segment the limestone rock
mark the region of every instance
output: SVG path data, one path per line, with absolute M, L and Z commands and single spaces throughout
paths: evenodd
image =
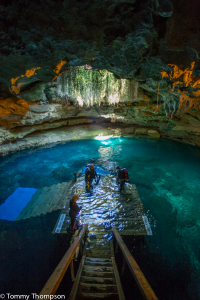
M 160 135 L 158 131 L 154 130 L 150 129 L 152 130 L 148 130 L 147 134 L 148 132 L 148 136 L 152 137 L 153 138 L 160 138 Z
M 174 50 L 190 48 L 199 51 L 198 30 L 199 26 L 198 21 L 199 1 L 195 0 L 188 11 L 188 0 L 146 0 L 142 1 L 138 0 L 103 1 L 97 0 L 93 2 L 87 0 L 76 2 L 64 1 L 52 2 L 50 6 L 44 2 L 26 3 L 20 13 L 20 20 L 18 17 L 19 5 L 18 1 L 6 3 L 1 13 L 1 21 L 4 25 L 0 33 L 1 44 L 0 55 L 1 62 L 0 71 L 0 77 L 4 78 L 8 83 L 14 80 L 16 84 L 11 85 L 13 91 L 20 92 L 21 88 L 27 88 L 38 82 L 51 82 L 60 74 L 69 70 L 71 66 L 79 66 L 86 64 L 100 70 L 106 69 L 112 72 L 119 78 L 130 78 L 144 81 L 148 78 L 158 78 L 160 70 L 166 69 L 166 61 L 164 56 L 160 55 L 162 50 L 161 44 L 166 42 L 173 58 Z M 26 71 L 34 70 L 31 75 Z M 196 61 L 200 60 L 196 55 Z M 187 59 L 191 63 L 191 57 Z M 179 52 L 175 58 L 178 59 Z M 52 8 L 55 13 L 52 15 Z
M 188 125 L 190 126 L 177 126 L 179 125 L 176 126 L 172 129 L 175 131 L 179 131 L 194 132 L 200 132 L 200 127 L 192 126 Z
M 30 135 L 30 134 L 26 137 L 13 143 L 9 143 L 0 145 L 0 155 L 6 155 L 6 154 L 20 150 L 23 150 L 28 148 L 41 146 L 52 143 L 60 142 L 73 141 L 83 139 L 87 139 L 94 138 L 98 136 L 110 136 L 110 137 L 114 136 L 110 129 L 106 129 L 99 125 L 89 126 L 91 125 L 86 125 L 82 126 L 80 125 L 78 126 L 64 127 L 61 129 L 56 129 L 49 131 L 41 133 Z
M 77 118 L 75 119 L 70 119 L 68 122 L 68 124 L 69 126 L 74 125 L 85 124 L 93 122 L 93 120 L 92 119 L 84 118 Z
M 13 97 L 5 99 L 6 100 L 0 100 L 0 118 L 5 118 L 11 115 L 14 115 L 25 116 L 29 109 L 29 107 L 28 103 L 24 100 L 13 96 Z
M 123 133 L 126 134 L 134 134 L 135 132 L 135 128 L 133 127 L 126 127 L 128 128 L 123 128 Z
M 147 135 L 147 133 L 148 129 L 144 128 L 138 128 L 136 129 L 135 130 L 135 135 Z
M 0 54 L 0 143 L 9 143 L 18 141 L 19 148 L 37 144 L 35 139 L 28 136 L 35 134 L 39 139 L 38 145 L 67 138 L 60 128 L 81 124 L 86 125 L 88 132 L 73 133 L 70 139 L 90 137 L 93 131 L 91 122 L 104 125 L 105 128 L 123 128 L 123 134 L 148 135 L 158 135 L 147 132 L 153 128 L 162 136 L 198 144 L 200 121 L 199 101 L 200 73 L 199 11 L 200 5 L 199 0 L 193 0 L 188 10 L 188 0 L 155 0 L 79 1 L 26 1 L 21 9 L 21 1 L 4 1 L 0 13 L 0 39 L 1 43 Z M 48 134 L 50 130 L 60 135 Z M 45 138 L 41 143 L 39 133 Z M 18 96 L 18 101 L 13 95 Z
M 152 2 L 152 6 L 155 13 L 155 14 L 159 15 L 163 17 L 170 17 L 172 15 L 173 11 L 173 7 L 170 1 L 166 0 L 153 0 Z

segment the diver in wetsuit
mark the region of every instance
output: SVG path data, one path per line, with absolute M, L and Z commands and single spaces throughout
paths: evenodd
M 73 195 L 71 200 L 70 201 L 70 208 L 69 215 L 71 219 L 71 229 L 73 229 L 75 222 L 76 217 L 78 213 L 81 209 L 82 208 L 81 206 L 79 207 L 76 202 L 79 198 L 79 196 L 75 194 L 76 195 Z
M 120 187 L 119 191 L 121 192 L 124 187 L 125 182 L 129 182 L 129 179 L 127 170 L 125 168 L 121 169 L 120 166 L 118 166 L 116 167 L 117 171 L 117 184 L 121 185 L 120 186 Z
M 97 174 L 94 168 L 94 166 L 92 163 L 90 166 L 86 168 L 85 175 L 86 188 L 91 188 L 89 187 L 93 188 L 91 184 L 93 180 L 93 179 L 97 178 Z

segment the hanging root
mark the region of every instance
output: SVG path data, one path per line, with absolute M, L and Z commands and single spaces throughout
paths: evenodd
M 174 115 L 177 111 L 178 110 L 178 106 L 177 102 L 174 102 L 173 107 L 174 108 L 171 114 L 171 119 L 172 119 Z

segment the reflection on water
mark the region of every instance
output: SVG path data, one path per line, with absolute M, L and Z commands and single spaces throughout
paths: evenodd
M 98 150 L 98 151 L 100 155 L 100 157 L 104 158 L 104 159 L 108 158 L 106 159 L 111 159 L 113 157 L 120 157 L 122 149 L 121 145 L 111 145 L 113 146 L 103 147 L 105 146 L 100 146 Z M 107 145 L 113 144 L 110 142 L 111 143 L 106 142 L 107 143 L 109 144 Z M 104 142 L 101 142 L 101 144 L 104 143 L 106 146 L 105 142 Z
M 98 185 L 93 184 L 93 188 L 89 194 L 86 190 L 84 176 L 79 177 L 73 188 L 73 194 L 78 194 L 80 199 L 76 202 L 82 207 L 81 218 L 81 223 L 88 224 L 89 230 L 89 234 L 99 234 L 100 231 L 106 233 L 111 239 L 112 235 L 112 227 L 114 226 L 120 232 L 138 235 L 147 235 L 142 217 L 145 213 L 134 185 L 129 185 L 129 190 L 126 192 L 119 193 L 119 187 L 116 183 L 116 176 L 111 175 L 109 171 L 105 172 L 101 167 L 96 169 L 98 175 L 102 174 L 101 178 Z M 110 169 L 109 161 L 104 160 L 103 165 Z M 100 240 L 105 242 L 105 239 Z
M 160 140 L 158 141 L 142 139 L 121 139 L 116 138 L 104 141 L 78 141 L 40 149 L 34 149 L 16 153 L 0 159 L 0 204 L 4 203 L 6 199 L 14 193 L 18 187 L 37 189 L 70 180 L 74 178 L 74 173 L 83 168 L 90 158 L 106 160 L 116 162 L 122 167 L 126 167 L 129 173 L 130 182 L 136 184 L 141 199 L 148 217 L 153 232 L 153 236 L 145 238 L 145 249 L 141 249 L 137 257 L 149 277 L 160 287 L 159 291 L 164 290 L 166 295 L 162 294 L 161 299 L 180 299 L 195 300 L 200 299 L 200 245 L 199 241 L 200 231 L 200 177 L 199 173 L 200 165 L 200 149 L 195 147 L 174 142 Z M 118 229 L 126 229 L 126 220 L 131 214 L 127 209 L 123 211 L 125 205 L 122 200 L 110 198 L 117 193 L 114 189 L 113 191 L 108 184 L 109 193 L 105 199 L 106 190 L 103 195 L 100 184 L 94 191 L 95 196 L 91 195 L 80 201 L 85 201 L 83 205 L 84 209 L 82 217 L 86 219 L 88 215 L 97 223 L 109 228 L 114 222 L 118 224 Z M 169 293 L 172 289 L 175 296 Z

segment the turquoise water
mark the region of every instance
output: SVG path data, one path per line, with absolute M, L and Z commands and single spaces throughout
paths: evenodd
M 0 206 L 19 188 L 30 188 L 37 189 L 73 179 L 73 174 L 82 168 L 90 158 L 97 159 L 101 158 L 117 162 L 122 167 L 126 167 L 129 173 L 130 182 L 135 183 L 149 220 L 153 235 L 145 237 L 145 245 L 139 251 L 132 247 L 130 242 L 129 247 L 156 293 L 159 299 L 174 300 L 172 299 L 191 300 L 200 299 L 200 245 L 199 241 L 200 233 L 200 172 L 200 149 L 192 146 L 163 140 L 158 141 L 142 139 L 117 138 L 103 141 L 93 140 L 72 142 L 39 149 L 34 149 L 16 153 L 5 157 L 0 158 Z M 13 222 L 13 226 L 17 226 L 17 222 Z M 16 265 L 16 269 L 21 267 Z

